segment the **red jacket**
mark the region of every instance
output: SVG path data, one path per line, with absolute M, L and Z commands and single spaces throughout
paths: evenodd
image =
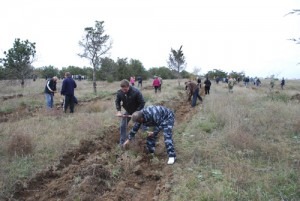
M 156 85 L 157 87 L 160 86 L 160 82 L 158 78 L 157 78 L 153 80 L 153 84 L 154 88 Z

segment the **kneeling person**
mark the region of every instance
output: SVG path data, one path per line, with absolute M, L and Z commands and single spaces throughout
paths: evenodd
M 173 143 L 172 134 L 172 130 L 174 125 L 175 117 L 173 111 L 165 107 L 161 106 L 148 106 L 141 110 L 137 111 L 132 114 L 132 119 L 135 123 L 128 136 L 128 138 L 124 144 L 125 147 L 135 135 L 141 126 L 142 125 L 149 127 L 154 127 L 153 134 L 147 136 L 147 148 L 150 153 L 154 153 L 158 133 L 163 130 L 165 146 L 169 157 L 167 164 L 174 164 L 176 157 L 176 155 Z

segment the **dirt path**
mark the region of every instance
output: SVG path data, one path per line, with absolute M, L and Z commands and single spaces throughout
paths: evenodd
M 147 154 L 144 150 L 145 139 L 141 133 L 137 134 L 135 139 L 127 150 L 122 150 L 118 147 L 119 135 L 119 131 L 116 126 L 112 126 L 103 133 L 103 137 L 88 141 L 82 140 L 78 148 L 68 151 L 61 156 L 58 164 L 37 174 L 31 179 L 23 183 L 18 183 L 13 198 L 17 200 L 27 200 L 54 201 L 61 200 L 70 201 L 76 200 L 89 201 L 94 200 L 109 201 L 126 200 L 135 201 L 170 200 L 170 194 L 172 186 L 173 172 L 173 168 L 180 164 L 180 155 L 178 155 L 178 160 L 174 165 L 170 166 L 166 164 L 167 158 L 162 134 L 159 135 L 155 156 Z M 186 121 L 193 116 L 195 110 L 191 110 L 190 106 L 187 102 L 176 100 L 160 103 L 174 110 L 176 118 L 175 129 L 180 126 L 180 122 Z

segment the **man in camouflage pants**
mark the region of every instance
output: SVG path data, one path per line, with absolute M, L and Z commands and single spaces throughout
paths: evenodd
M 172 135 L 172 130 L 174 125 L 175 117 L 173 111 L 165 107 L 161 106 L 148 106 L 141 110 L 137 111 L 132 114 L 132 120 L 136 123 L 129 133 L 128 138 L 124 144 L 125 147 L 135 135 L 139 129 L 142 124 L 148 127 L 154 127 L 153 132 L 148 132 L 147 143 L 146 142 L 149 153 L 154 153 L 155 149 L 155 145 L 157 138 L 158 133 L 163 130 L 165 146 L 169 157 L 167 164 L 174 164 L 176 157 L 175 148 L 174 150 Z

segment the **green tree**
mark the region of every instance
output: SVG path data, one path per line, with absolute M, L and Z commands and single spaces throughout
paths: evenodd
M 209 77 L 209 79 L 213 79 L 217 77 L 222 78 L 227 77 L 227 73 L 221 70 L 215 69 L 212 71 L 208 71 L 208 74 L 207 72 L 206 77 Z
M 183 78 L 190 79 L 192 76 L 193 75 L 185 70 L 182 70 L 180 73 L 181 77 Z
M 4 51 L 5 58 L 1 59 L 5 68 L 5 72 L 7 73 L 7 78 L 14 79 L 19 79 L 21 82 L 21 86 L 24 87 L 25 79 L 31 77 L 33 70 L 33 68 L 31 64 L 33 63 L 36 52 L 35 47 L 35 43 L 32 43 L 27 40 L 23 41 L 21 41 L 18 37 L 14 42 L 13 47 L 7 51 Z
M 109 40 L 109 35 L 104 34 L 104 27 L 103 25 L 104 21 L 95 21 L 95 27 L 87 27 L 84 29 L 85 33 L 85 37 L 83 37 L 82 41 L 79 41 L 79 45 L 84 49 L 83 53 L 78 55 L 83 58 L 89 59 L 91 64 L 93 68 L 93 87 L 95 95 L 97 93 L 96 82 L 96 72 L 98 68 L 99 70 L 101 63 L 101 58 L 108 53 L 112 46 L 112 44 Z
M 154 75 L 161 77 L 163 79 L 172 79 L 177 78 L 174 75 L 174 74 L 169 68 L 165 67 L 152 67 L 154 68 L 150 68 L 149 71 L 151 77 L 156 76 Z
M 5 78 L 5 68 L 2 66 L 0 66 L 0 80 L 6 79 Z
M 130 71 L 131 75 L 136 76 L 134 77 L 141 76 L 143 79 L 146 75 L 146 71 L 142 63 L 141 62 L 141 61 L 134 59 L 130 59 L 128 66 L 128 67 Z
M 171 48 L 171 54 L 170 52 L 169 57 L 168 64 L 170 69 L 175 71 L 177 72 L 178 84 L 180 87 L 180 79 L 179 81 L 180 76 L 180 72 L 185 69 L 186 65 L 185 57 L 182 50 L 182 46 L 180 46 L 180 47 L 177 51 Z
M 59 76 L 59 72 L 58 68 L 53 67 L 55 66 L 50 65 L 48 66 L 41 67 L 41 76 L 46 79 L 48 78 L 52 78 L 54 76 Z
M 245 77 L 245 73 L 243 72 L 237 72 L 233 71 L 229 74 L 233 79 L 234 77 L 237 81 L 238 78 L 243 79 Z
M 106 80 L 110 82 L 114 81 L 118 79 L 117 73 L 117 65 L 114 60 L 107 57 L 106 57 L 102 59 L 101 63 L 101 67 L 99 71 L 99 78 L 102 80 Z M 97 76 L 98 78 L 98 75 Z
M 118 58 L 117 61 L 117 68 L 118 76 L 118 80 L 127 79 L 128 81 L 131 75 L 131 72 L 129 70 L 127 58 Z
M 69 72 L 73 75 L 79 75 L 83 76 L 82 75 L 86 76 L 87 74 L 87 72 L 85 68 L 83 68 L 76 66 L 69 66 L 67 67 L 63 67 L 61 71 L 59 73 L 61 78 L 63 78 L 65 73 L 65 72 Z

